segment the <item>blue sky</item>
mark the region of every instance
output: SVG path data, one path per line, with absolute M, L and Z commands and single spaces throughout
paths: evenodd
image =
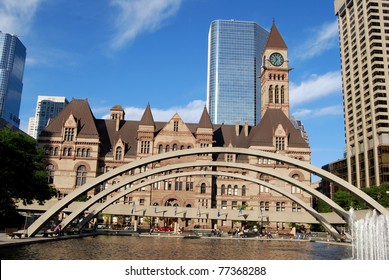
M 206 100 L 208 30 L 211 22 L 217 19 L 230 19 L 254 21 L 269 31 L 274 20 L 288 47 L 289 65 L 295 69 L 290 72 L 290 92 L 291 114 L 302 121 L 309 135 L 313 164 L 320 166 L 343 157 L 344 137 L 340 61 L 337 24 L 332 0 L 280 0 L 276 1 L 238 0 L 89 0 L 78 1 L 57 0 L 0 0 L 0 31 L 18 35 L 27 49 L 27 56 L 20 116 L 22 129 L 27 130 L 28 118 L 34 115 L 38 95 L 64 96 L 68 98 L 87 98 L 96 118 L 107 116 L 111 107 L 119 103 L 126 111 L 126 119 L 139 119 L 149 102 L 156 121 L 168 121 L 177 111 L 186 123 L 198 122 Z

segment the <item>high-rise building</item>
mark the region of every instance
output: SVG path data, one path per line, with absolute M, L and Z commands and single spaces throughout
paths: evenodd
M 65 97 L 51 96 L 38 96 L 37 104 L 36 108 L 35 117 L 30 118 L 28 128 L 28 134 L 36 139 L 39 135 L 42 130 L 47 126 L 48 122 L 56 117 L 63 109 L 68 103 L 68 101 Z
M 389 181 L 389 115 L 388 111 L 389 68 L 389 0 L 334 0 L 335 12 L 338 19 L 338 26 L 339 30 L 342 76 L 345 125 L 347 173 L 348 181 L 358 187 L 367 187 L 381 184 Z
M 216 20 L 211 23 L 209 32 L 208 45 L 208 68 L 207 91 L 207 106 L 211 119 L 214 124 L 234 124 L 238 121 L 242 123 L 248 122 L 249 125 L 256 125 L 260 119 L 260 100 L 261 96 L 260 92 L 261 88 L 259 76 L 261 71 L 262 59 L 262 52 L 269 33 L 255 22 L 251 22 L 232 20 Z
M 19 127 L 20 122 L 19 115 L 23 85 L 23 78 L 26 55 L 26 48 L 16 36 L 0 32 L 0 117 L 15 127 Z

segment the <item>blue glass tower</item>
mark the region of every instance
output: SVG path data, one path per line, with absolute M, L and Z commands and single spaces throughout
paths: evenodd
M 23 85 L 23 78 L 26 55 L 26 48 L 17 37 L 0 31 L 0 117 L 9 123 L 18 128 L 20 123 L 19 114 Z
M 216 20 L 211 23 L 209 32 L 208 47 L 208 67 L 207 90 L 207 106 L 211 119 L 214 124 L 234 124 L 238 121 L 241 123 L 248 122 L 249 125 L 256 125 L 260 119 L 261 97 L 260 89 L 261 89 L 259 76 L 261 72 L 262 58 L 261 59 L 262 52 L 267 40 L 269 33 L 255 22 L 251 22 L 232 20 Z

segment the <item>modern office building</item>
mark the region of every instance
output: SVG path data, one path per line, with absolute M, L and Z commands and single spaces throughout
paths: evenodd
M 346 146 L 347 175 L 348 181 L 358 187 L 367 187 L 381 184 L 389 181 L 389 116 L 388 112 L 389 67 L 389 0 L 334 0 L 335 12 L 338 19 L 342 74 Z
M 216 20 L 211 23 L 209 32 L 208 45 L 208 66 L 207 89 L 207 106 L 211 119 L 214 124 L 234 124 L 238 121 L 241 123 L 248 122 L 249 125 L 256 125 L 260 119 L 260 100 L 261 96 L 260 91 L 261 87 L 259 78 L 262 62 L 262 52 L 269 33 L 255 22 L 251 22 L 232 20 Z
M 30 118 L 28 128 L 28 134 L 36 139 L 37 139 L 41 131 L 47 126 L 48 122 L 56 117 L 63 109 L 68 103 L 68 101 L 65 97 L 51 96 L 38 96 L 37 104 L 36 108 L 35 117 Z
M 19 115 L 21 100 L 23 85 L 23 78 L 26 55 L 26 48 L 16 36 L 0 32 L 0 117 L 8 122 L 15 127 L 19 127 L 20 122 Z

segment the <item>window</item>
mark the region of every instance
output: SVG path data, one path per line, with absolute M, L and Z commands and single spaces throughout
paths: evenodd
M 242 187 L 242 196 L 246 196 L 246 187 L 244 184 Z
M 221 209 L 227 209 L 227 201 L 222 201 L 221 204 Z
M 173 151 L 176 151 L 177 149 L 177 144 L 174 144 L 173 147 Z
M 234 196 L 237 196 L 238 194 L 238 187 L 236 184 L 234 187 Z
M 181 181 L 176 181 L 175 184 L 175 190 L 178 191 L 182 191 L 183 182 Z
M 159 155 L 160 154 L 163 153 L 163 146 L 164 145 L 160 144 L 158 150 Z
M 237 201 L 232 201 L 232 204 L 231 209 L 237 209 Z
M 275 102 L 273 103 L 278 104 L 279 102 L 279 88 L 277 85 L 275 88 Z
M 166 145 L 166 150 L 165 148 L 166 152 L 168 152 L 170 151 L 170 146 L 168 145 Z
M 205 183 L 202 183 L 201 186 L 200 192 L 201 194 L 205 194 L 206 192 L 206 187 Z
M 276 137 L 276 150 L 285 150 L 285 138 L 283 137 Z
M 228 195 L 232 195 L 232 186 L 230 185 L 228 185 L 227 192 Z
M 272 84 L 269 88 L 269 103 L 273 103 L 273 87 Z
M 226 161 L 229 162 L 234 162 L 234 155 L 232 154 L 227 154 L 227 158 Z
M 178 126 L 179 122 L 178 121 L 174 121 L 174 129 L 173 127 L 174 131 L 174 132 L 178 132 Z
M 122 160 L 122 147 L 117 147 L 116 150 L 115 156 L 115 160 Z
M 64 139 L 66 141 L 73 141 L 74 139 L 74 133 L 75 129 L 73 128 L 65 128 Z
M 291 193 L 293 194 L 297 193 L 301 193 L 301 189 L 294 185 L 292 185 Z M 300 176 L 297 174 L 295 174 L 291 177 L 294 179 L 300 181 Z
M 81 186 L 86 183 L 86 179 L 87 175 L 86 168 L 84 165 L 82 165 L 77 168 L 76 179 L 76 186 Z
M 293 202 L 292 205 L 292 212 L 301 212 L 301 208 L 297 203 Z
M 48 173 L 48 184 L 53 184 L 54 180 L 54 166 L 51 164 L 50 164 L 46 166 L 46 170 Z
M 186 184 L 186 191 L 193 191 L 193 182 L 191 182 L 187 181 Z
M 150 141 L 141 141 L 141 149 L 140 153 L 144 154 L 148 154 L 150 151 Z
M 285 93 L 284 86 L 281 86 L 281 104 L 284 104 L 285 102 Z
M 225 190 L 225 186 L 223 183 L 221 186 L 221 195 L 225 195 L 226 189 Z

